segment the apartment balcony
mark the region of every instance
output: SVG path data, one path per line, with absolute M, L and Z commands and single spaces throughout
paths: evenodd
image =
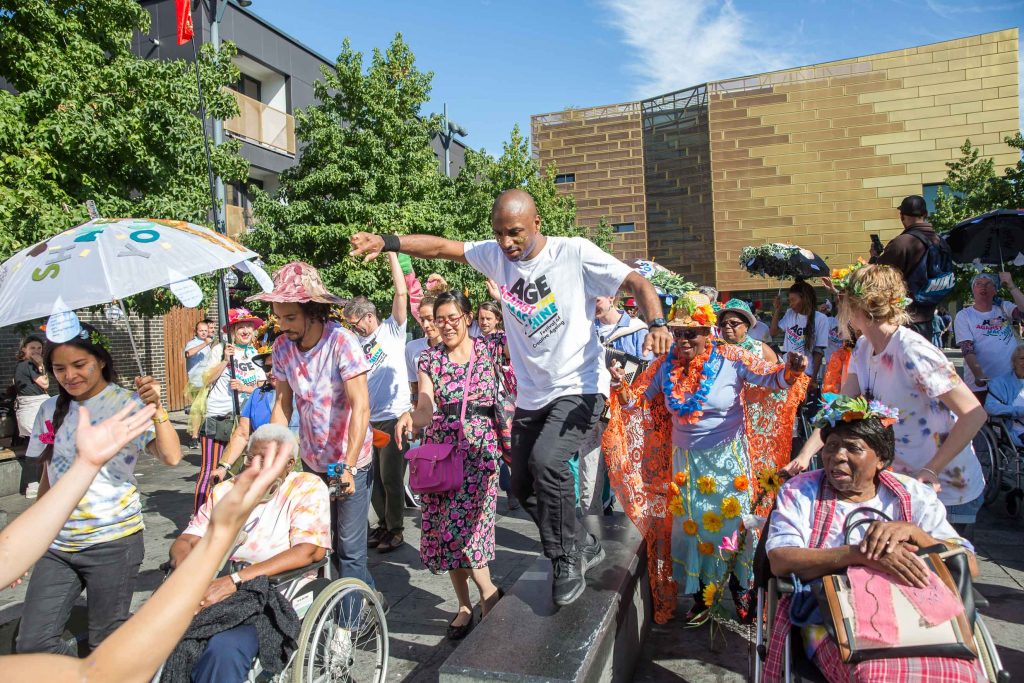
M 228 90 L 235 98 L 240 110 L 239 116 L 224 121 L 224 129 L 239 138 L 250 143 L 266 147 L 283 154 L 295 157 L 296 145 L 293 116 L 265 104 L 233 90 Z
M 234 239 L 238 239 L 240 235 L 252 228 L 254 223 L 252 209 L 228 204 L 226 207 L 226 231 L 228 236 Z

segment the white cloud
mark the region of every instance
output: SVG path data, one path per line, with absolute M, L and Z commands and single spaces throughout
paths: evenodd
M 938 0 L 926 0 L 925 4 L 929 9 L 937 15 L 948 20 L 959 14 L 977 14 L 998 11 L 1016 10 L 1024 6 L 1024 2 L 1015 2 L 993 3 L 978 5 L 974 5 L 963 3 L 956 3 L 942 2 Z
M 635 60 L 629 67 L 638 77 L 635 90 L 638 97 L 648 97 L 711 81 L 753 74 L 800 65 L 804 62 L 786 46 L 787 36 L 776 36 L 773 42 L 765 42 L 763 35 L 731 1 L 699 0 L 601 0 L 613 16 L 611 24 L 621 31 L 625 42 L 635 54 Z

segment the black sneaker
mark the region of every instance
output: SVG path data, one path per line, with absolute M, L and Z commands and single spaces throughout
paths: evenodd
M 583 545 L 580 551 L 582 556 L 584 571 L 588 570 L 595 566 L 604 560 L 606 555 L 601 544 L 592 534 L 588 534 L 588 539 L 587 544 Z
M 570 604 L 580 597 L 585 589 L 585 567 L 582 554 L 578 550 L 574 550 L 571 554 L 562 555 L 552 561 L 553 575 L 552 595 L 554 603 L 559 606 L 565 606 Z
M 375 548 L 379 546 L 389 532 L 384 528 L 379 526 L 372 529 L 368 532 L 367 543 L 367 548 Z

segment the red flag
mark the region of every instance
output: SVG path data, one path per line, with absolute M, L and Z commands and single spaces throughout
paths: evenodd
M 178 44 L 181 45 L 193 39 L 193 24 L 191 12 L 191 0 L 176 0 L 177 32 Z

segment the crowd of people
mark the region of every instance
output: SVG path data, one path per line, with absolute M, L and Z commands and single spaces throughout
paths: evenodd
M 40 500 L 1 534 L 3 583 L 13 583 L 33 562 L 17 652 L 71 654 L 61 636 L 74 602 L 87 589 L 91 662 L 104 668 L 111 643 L 150 642 L 149 663 L 168 656 L 195 681 L 243 680 L 262 642 L 253 624 L 225 626 L 188 657 L 173 649 L 195 611 L 210 623 L 234 594 L 255 590 L 253 581 L 330 557 L 334 574 L 374 585 L 367 553 L 390 553 L 405 544 L 406 506 L 419 508 L 421 562 L 433 574 L 447 574 L 459 602 L 445 635 L 459 641 L 493 610 L 505 593 L 492 579 L 499 490 L 532 518 L 552 567 L 551 596 L 559 608 L 575 602 L 586 589 L 586 575 L 606 557 L 600 541 L 582 522 L 619 504 L 647 538 L 656 621 L 673 616 L 679 591 L 692 597 L 688 623 L 720 612 L 722 588 L 729 587 L 735 619 L 754 620 L 752 559 L 760 538 L 774 573 L 810 581 L 848 566 L 866 566 L 909 588 L 925 581 L 912 549 L 940 541 L 969 549 L 986 482 L 971 441 L 991 414 L 1012 420 L 1018 440 L 1024 433 L 1024 352 L 1013 331 L 1024 310 L 1024 296 L 1007 274 L 979 274 L 972 283 L 973 303 L 937 327 L 938 307 L 919 294 L 921 263 L 940 250 L 920 197 L 908 197 L 898 209 L 905 231 L 877 254 L 824 280 L 828 301 L 806 280 L 789 287 L 787 309 L 777 296 L 767 325 L 752 305 L 701 286 L 668 304 L 649 281 L 584 238 L 545 237 L 534 201 L 524 190 L 508 190 L 495 199 L 491 216 L 494 240 L 466 243 L 425 235 L 353 235 L 350 255 L 367 261 L 385 255 L 394 289 L 389 312 L 364 296 L 345 300 L 327 290 L 313 266 L 293 261 L 275 272 L 273 291 L 249 297 L 274 317 L 272 325 L 247 308 L 231 308 L 220 344 L 209 321 L 199 322 L 183 355 L 194 396 L 188 417 L 202 457 L 191 520 L 169 550 L 172 577 L 128 624 L 130 603 L 143 554 L 143 523 L 133 469 L 144 451 L 173 467 L 183 454 L 153 377 L 136 377 L 133 390 L 116 386 L 108 341 L 91 326 L 63 344 L 26 338 L 15 375 L 19 429 L 30 438 L 27 455 L 44 463 Z M 409 257 L 466 263 L 486 277 L 489 299 L 476 306 L 434 273 L 421 286 Z M 806 652 L 830 680 L 883 680 L 870 665 L 844 663 L 823 631 L 804 624 Z M 842 534 L 845 520 L 865 505 L 888 513 L 847 543 Z M 213 556 L 227 553 L 226 535 L 245 523 L 246 539 L 228 553 L 230 571 L 214 579 Z M 941 349 L 941 336 L 951 328 L 965 357 L 963 381 Z M 156 613 L 170 584 L 180 591 L 188 608 Z M 975 680 L 976 666 L 963 663 L 948 680 Z M 32 545 L 13 545 L 30 522 L 39 530 Z M 802 418 L 815 429 L 795 442 Z M 922 656 L 921 670 L 949 665 Z M 410 315 L 423 335 L 410 341 Z M 995 297 L 1003 285 L 1013 301 Z

